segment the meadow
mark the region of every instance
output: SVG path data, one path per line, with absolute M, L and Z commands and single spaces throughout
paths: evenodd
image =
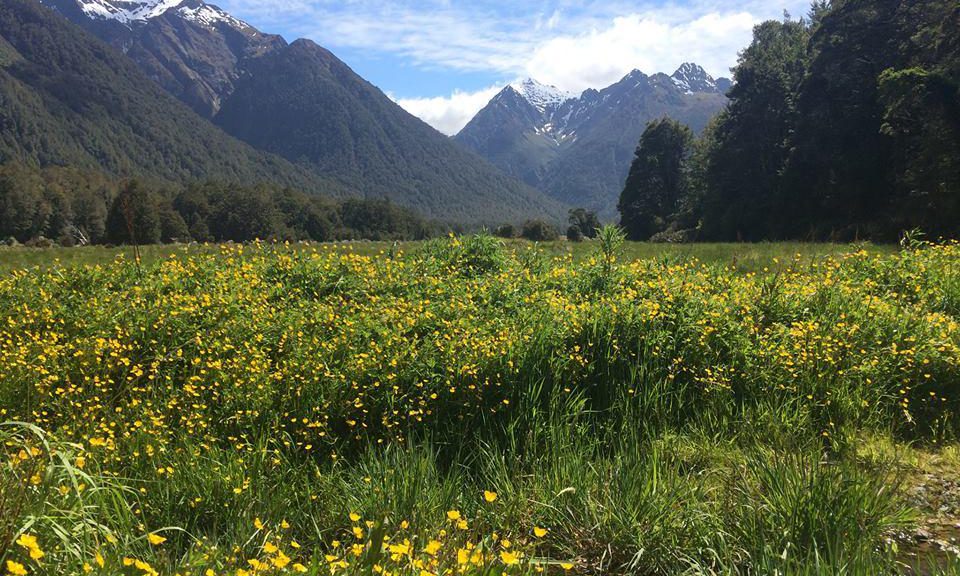
M 871 254 L 888 254 L 894 251 L 894 246 L 865 244 L 855 246 L 840 244 L 788 242 L 677 244 L 661 244 L 634 242 L 624 242 L 619 253 L 622 262 L 644 259 L 671 258 L 694 258 L 705 263 L 734 265 L 740 272 L 757 272 L 771 265 L 774 259 L 787 261 L 799 258 L 804 262 L 828 256 L 840 256 L 850 251 L 862 249 Z M 102 246 L 36 248 L 6 247 L 0 245 L 0 273 L 31 268 L 70 267 L 84 265 L 105 265 L 113 263 L 118 257 L 134 260 L 134 248 Z M 284 245 L 284 249 L 296 251 L 306 249 L 320 252 L 377 257 L 392 251 L 417 252 L 425 243 L 421 241 L 388 242 L 380 241 L 359 241 L 355 242 L 305 243 Z M 219 253 L 219 246 L 210 244 L 163 244 L 138 247 L 144 265 L 152 265 L 172 255 L 184 257 Z M 588 241 L 578 243 L 556 241 L 538 243 L 537 247 L 546 257 L 570 257 L 577 263 L 596 255 L 596 242 Z M 514 253 L 525 250 L 531 243 L 523 240 L 506 240 L 501 244 L 506 250 Z
M 365 574 L 430 576 L 444 574 L 864 574 L 960 573 L 955 540 L 960 532 L 960 245 L 914 241 L 895 247 L 767 244 L 664 247 L 625 243 L 614 229 L 604 229 L 600 240 L 575 246 L 505 243 L 484 234 L 405 245 L 246 245 L 149 248 L 138 266 L 126 250 L 0 251 L 0 569 L 10 574 L 196 575 Z

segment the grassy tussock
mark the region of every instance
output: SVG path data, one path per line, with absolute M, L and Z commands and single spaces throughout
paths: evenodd
M 0 414 L 4 464 L 0 478 L 0 563 L 10 573 L 183 574 L 365 573 L 868 574 L 905 572 L 893 534 L 911 526 L 922 513 L 902 496 L 911 475 L 910 443 L 935 454 L 955 442 L 960 398 L 960 246 L 920 244 L 893 255 L 853 250 L 841 256 L 781 256 L 751 270 L 682 256 L 629 260 L 617 235 L 608 229 L 589 255 L 550 256 L 531 246 L 507 248 L 489 236 L 442 240 L 374 255 L 253 244 L 171 254 L 139 271 L 127 262 L 15 272 L 0 278 Z

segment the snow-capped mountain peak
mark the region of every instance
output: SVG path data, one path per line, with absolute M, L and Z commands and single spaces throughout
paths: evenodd
M 183 4 L 185 0 L 76 0 L 79 7 L 89 18 L 108 20 L 115 20 L 125 24 L 137 21 L 144 21 L 161 15 L 171 9 Z
M 572 94 L 568 93 L 550 85 L 546 85 L 538 82 L 531 77 L 519 83 L 513 84 L 510 86 L 521 95 L 524 99 L 541 112 L 545 112 L 548 108 L 557 106 L 568 100 L 576 97 Z
M 209 28 L 214 26 L 217 22 L 222 22 L 239 29 L 243 29 L 251 27 L 246 23 L 236 18 L 219 8 L 215 6 L 199 2 L 192 6 L 184 6 L 179 8 L 178 12 L 180 16 L 187 20 L 192 21 Z
M 237 28 L 248 28 L 248 25 L 217 7 L 207 4 L 201 0 L 73 0 L 87 18 L 98 20 L 113 20 L 128 26 L 135 23 L 141 23 L 163 15 L 175 9 L 179 16 L 185 19 L 210 28 L 220 21 Z
M 698 65 L 690 63 L 683 63 L 671 77 L 674 83 L 687 94 L 703 92 L 716 92 L 718 89 L 715 79 L 706 72 L 703 68 Z

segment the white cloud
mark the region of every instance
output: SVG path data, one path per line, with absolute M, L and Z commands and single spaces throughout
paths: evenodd
M 580 34 L 554 37 L 538 46 L 525 65 L 526 75 L 569 91 L 579 92 L 587 88 L 600 88 L 615 82 L 635 68 L 650 74 L 660 72 L 671 73 L 684 62 L 697 62 L 715 76 L 724 76 L 735 63 L 738 50 L 749 44 L 753 26 L 760 20 L 747 12 L 726 13 L 711 13 L 686 22 L 673 23 L 657 18 L 655 14 L 634 14 L 615 18 L 608 27 Z
M 289 35 L 308 37 L 336 51 L 346 50 L 399 60 L 425 70 L 456 73 L 484 73 L 501 78 L 531 77 L 573 92 L 608 86 L 636 68 L 649 74 L 672 71 L 686 60 L 698 63 L 715 76 L 728 75 L 739 51 L 749 43 L 753 26 L 763 20 L 782 17 L 784 8 L 796 17 L 805 13 L 811 0 L 511 0 L 228 0 L 220 0 L 221 5 L 265 30 L 282 29 Z M 398 103 L 446 134 L 456 132 L 496 93 L 498 86 L 472 92 L 457 91 L 445 96 L 398 99 Z
M 399 105 L 411 113 L 420 118 L 444 134 L 453 135 L 460 131 L 480 109 L 484 107 L 502 88 L 502 86 L 493 86 L 474 92 L 456 91 L 449 96 L 432 97 L 428 98 L 395 99 Z

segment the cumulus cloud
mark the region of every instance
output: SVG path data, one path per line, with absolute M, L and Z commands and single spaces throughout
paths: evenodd
M 456 91 L 448 96 L 422 98 L 394 99 L 398 104 L 411 113 L 420 118 L 444 134 L 453 135 L 460 131 L 472 118 L 483 107 L 501 90 L 503 86 L 492 86 L 475 92 Z
M 724 14 L 711 13 L 684 23 L 673 24 L 659 20 L 652 14 L 635 14 L 615 18 L 608 27 L 576 35 L 558 36 L 543 43 L 533 52 L 525 67 L 525 74 L 568 91 L 579 92 L 586 89 L 606 86 L 618 80 L 634 69 L 650 73 L 662 72 L 671 73 L 684 62 L 697 62 L 715 76 L 727 75 L 734 64 L 738 50 L 749 42 L 753 26 L 759 21 L 756 17 L 746 12 Z

